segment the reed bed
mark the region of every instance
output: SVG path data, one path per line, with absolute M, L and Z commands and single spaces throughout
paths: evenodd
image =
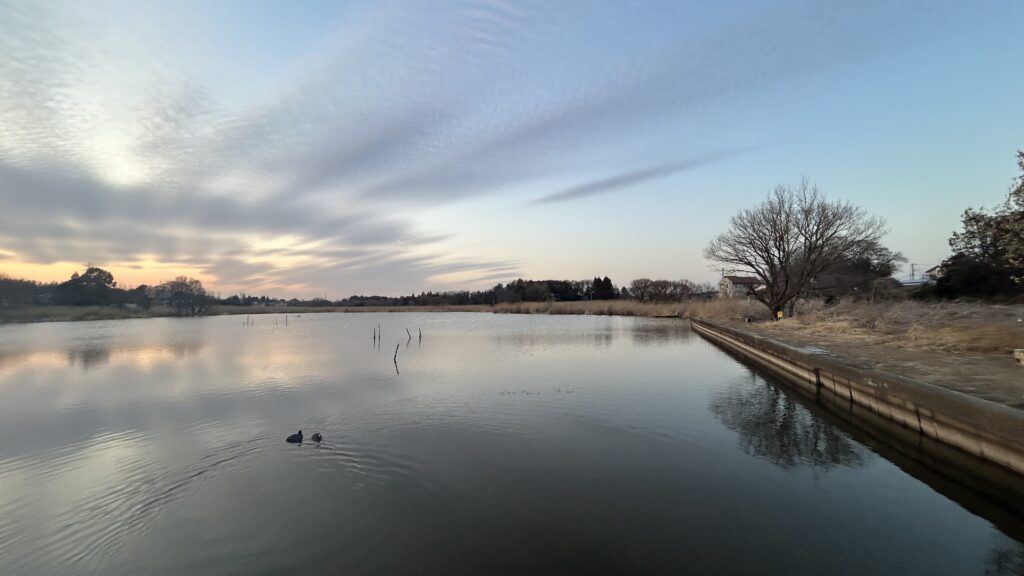
M 516 314 L 586 315 L 607 315 L 630 316 L 663 317 L 678 317 L 683 315 L 684 305 L 677 303 L 643 303 L 634 301 L 601 300 L 595 301 L 546 302 L 500 303 L 489 309 L 495 313 Z
M 120 319 L 143 318 L 158 316 L 166 316 L 174 313 L 170 310 L 156 309 L 148 311 L 139 309 L 132 309 L 107 306 L 31 306 L 33 307 L 0 309 L 0 324 L 7 323 L 55 322 L 70 321 L 109 320 Z
M 789 332 L 833 338 L 842 338 L 880 344 L 963 353 L 1006 353 L 1018 348 L 1024 348 L 1024 305 L 994 305 L 954 302 L 926 302 L 905 301 L 876 303 L 856 302 L 845 302 L 828 308 L 819 303 L 800 303 L 797 308 L 798 314 L 792 319 L 763 325 L 766 329 L 782 333 Z

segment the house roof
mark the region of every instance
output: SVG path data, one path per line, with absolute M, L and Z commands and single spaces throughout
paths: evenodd
M 761 284 L 763 283 L 760 279 L 753 277 L 731 276 L 724 276 L 722 280 L 728 280 L 734 284 L 748 284 L 750 285 Z

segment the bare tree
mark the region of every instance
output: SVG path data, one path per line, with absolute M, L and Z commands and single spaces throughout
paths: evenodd
M 643 302 L 678 302 L 687 298 L 693 291 L 696 285 L 685 279 L 679 281 L 659 279 L 640 278 L 632 281 L 627 292 L 631 298 Z
M 885 231 L 884 219 L 868 215 L 863 209 L 840 201 L 831 201 L 814 185 L 803 179 L 797 187 L 777 186 L 768 199 L 754 207 L 742 210 L 730 219 L 729 230 L 713 239 L 703 251 L 706 259 L 745 271 L 762 280 L 764 288 L 755 292 L 755 297 L 771 310 L 774 319 L 780 311 L 787 310 L 791 315 L 794 299 L 807 291 L 817 275 L 827 271 L 837 264 L 858 257 L 871 246 L 876 245 Z
M 637 300 L 644 302 L 649 300 L 650 296 L 652 281 L 648 278 L 640 278 L 631 281 L 629 289 L 631 296 Z
M 156 289 L 157 293 L 164 297 L 175 308 L 177 316 L 196 316 L 205 314 L 208 302 L 207 295 L 200 281 L 196 279 L 183 276 L 179 276 L 173 280 L 162 283 Z

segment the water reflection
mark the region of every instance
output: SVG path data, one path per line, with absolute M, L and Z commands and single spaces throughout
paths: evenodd
M 237 318 L 99 323 L 0 329 L 0 564 L 5 574 L 435 573 L 440 574 L 601 573 L 733 573 L 1005 573 L 1019 566 L 1020 548 L 985 521 L 868 451 L 858 435 L 847 436 L 814 411 L 693 337 L 683 322 L 612 318 L 397 314 L 325 315 L 296 316 L 286 327 L 264 320 L 243 328 Z M 325 442 L 288 445 L 283 439 L 298 428 L 324 432 Z M 368 338 L 380 324 L 384 339 Z
M 80 365 L 82 369 L 87 370 L 96 366 L 108 363 L 110 360 L 111 352 L 110 348 L 104 347 L 93 347 L 81 349 L 71 349 L 67 351 L 68 364 L 72 366 Z
M 712 394 L 709 404 L 710 411 L 728 428 L 739 433 L 739 447 L 747 454 L 765 459 L 782 467 L 812 466 L 825 471 L 839 466 L 858 467 L 864 464 L 868 451 L 830 424 L 809 411 L 790 395 L 752 373 L 749 382 L 728 385 Z
M 668 319 L 655 320 L 645 319 L 603 318 L 598 319 L 574 317 L 560 318 L 564 324 L 552 326 L 550 330 L 532 331 L 499 332 L 488 336 L 496 345 L 512 348 L 523 349 L 566 347 L 583 347 L 599 349 L 608 349 L 620 340 L 647 347 L 677 345 L 694 336 L 685 321 Z M 580 320 L 600 323 L 597 329 L 580 330 L 571 325 L 567 326 L 564 322 L 580 322 Z
M 1005 537 L 999 536 L 996 543 L 986 556 L 984 574 L 988 576 L 1024 576 L 1024 545 Z
M 147 343 L 129 344 L 109 342 L 100 342 L 83 346 L 72 345 L 60 350 L 0 349 L 0 370 L 8 368 L 33 368 L 58 367 L 62 364 L 83 370 L 89 370 L 110 364 L 129 364 L 142 367 L 151 366 L 160 362 L 171 362 L 195 356 L 201 353 L 205 347 L 205 343 L 199 339 L 164 343 Z
M 682 320 L 663 320 L 652 322 L 646 322 L 637 325 L 628 333 L 636 345 L 651 346 L 677 345 L 695 337 L 694 333 L 690 330 L 687 322 Z

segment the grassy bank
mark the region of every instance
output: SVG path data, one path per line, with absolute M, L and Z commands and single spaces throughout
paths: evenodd
M 33 306 L 22 308 L 8 308 L 0 309 L 0 323 L 20 323 L 107 320 L 158 317 L 173 315 L 173 310 L 151 309 L 153 310 L 131 309 L 107 306 Z
M 741 300 L 718 300 L 665 303 L 640 302 L 628 300 L 607 300 L 603 301 L 546 302 L 502 303 L 486 309 L 498 313 L 573 315 L 606 315 L 648 317 L 705 317 L 719 319 L 742 319 L 749 316 L 768 318 L 762 305 Z
M 876 344 L 950 352 L 1005 354 L 1017 348 L 1024 348 L 1024 305 L 995 305 L 951 302 L 929 303 L 905 301 L 886 303 L 843 303 L 827 308 L 817 303 L 807 303 L 798 307 L 799 315 L 783 322 L 763 324 L 763 328 L 780 336 L 795 334 Z
M 490 310 L 496 313 L 519 314 L 585 315 L 652 316 L 680 316 L 682 309 L 681 305 L 665 304 L 643 303 L 632 301 L 607 300 L 602 301 L 545 302 L 535 302 L 503 303 L 493 306 Z

